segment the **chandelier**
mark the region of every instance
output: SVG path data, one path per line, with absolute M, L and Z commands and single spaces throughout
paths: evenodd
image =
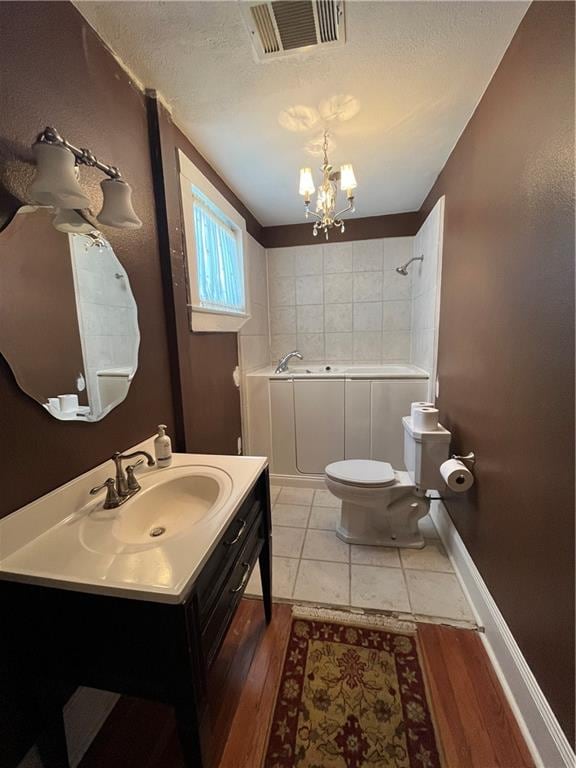
M 345 230 L 345 224 L 340 217 L 346 213 L 355 211 L 354 200 L 354 190 L 357 186 L 352 164 L 342 165 L 339 171 L 334 171 L 328 159 L 328 132 L 325 131 L 322 145 L 323 161 L 321 168 L 322 174 L 322 182 L 318 189 L 315 211 L 310 209 L 311 202 L 310 196 L 316 192 L 311 168 L 300 168 L 300 175 L 299 194 L 304 197 L 305 215 L 307 219 L 311 216 L 316 218 L 313 227 L 313 235 L 317 237 L 318 231 L 323 230 L 327 240 L 329 231 L 333 227 L 339 228 L 342 234 Z M 346 207 L 336 212 L 338 190 L 337 185 L 340 181 L 340 189 L 346 193 L 348 203 Z

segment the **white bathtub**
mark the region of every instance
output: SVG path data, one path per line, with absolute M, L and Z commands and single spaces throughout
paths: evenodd
M 282 481 L 288 478 L 306 477 L 319 479 L 328 463 L 347 458 L 369 458 L 386 461 L 403 470 L 403 438 L 402 417 L 409 414 L 411 402 L 428 399 L 429 374 L 409 364 L 369 365 L 350 364 L 330 365 L 313 364 L 308 366 L 294 365 L 284 374 L 275 374 L 273 365 L 247 374 L 244 393 L 247 414 L 246 431 L 248 453 L 269 456 L 272 475 Z
M 275 366 L 271 366 L 250 372 L 250 376 L 263 376 L 270 379 L 324 378 L 367 379 L 428 379 L 429 375 L 426 371 L 410 364 L 393 364 L 371 365 L 349 364 L 312 364 L 307 366 L 301 364 L 297 365 L 289 365 L 288 371 L 280 374 L 275 374 Z

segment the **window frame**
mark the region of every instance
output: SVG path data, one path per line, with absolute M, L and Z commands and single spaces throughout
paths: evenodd
M 245 220 L 208 179 L 190 160 L 182 151 L 178 150 L 181 201 L 187 271 L 188 305 L 190 317 L 190 327 L 192 331 L 231 332 L 238 331 L 251 317 L 247 265 L 247 233 Z M 200 300 L 198 277 L 198 268 L 194 210 L 195 198 L 192 187 L 196 187 L 223 216 L 235 234 L 242 267 L 245 311 L 239 312 L 203 306 Z

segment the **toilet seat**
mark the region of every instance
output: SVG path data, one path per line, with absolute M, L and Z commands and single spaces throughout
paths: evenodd
M 384 487 L 392 485 L 396 482 L 396 478 L 392 465 L 386 462 L 370 460 L 345 460 L 329 464 L 325 469 L 325 474 L 331 479 L 337 482 L 347 485 L 363 487 Z

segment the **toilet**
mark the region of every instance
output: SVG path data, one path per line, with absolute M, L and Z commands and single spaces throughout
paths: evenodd
M 444 487 L 439 470 L 440 466 L 449 456 L 451 433 L 440 425 L 433 431 L 425 432 L 414 429 L 411 418 L 407 416 L 402 418 L 404 433 L 404 463 L 407 471 L 396 469 L 384 461 L 353 459 L 330 463 L 325 469 L 325 480 L 328 490 L 342 501 L 341 519 L 336 531 L 338 537 L 347 543 L 391 547 L 422 548 L 425 542 L 419 530 L 418 521 L 427 514 L 430 505 L 425 491 Z
M 97 383 L 101 409 L 105 411 L 114 405 L 124 400 L 128 392 L 134 373 L 132 368 L 110 368 L 96 371 Z

